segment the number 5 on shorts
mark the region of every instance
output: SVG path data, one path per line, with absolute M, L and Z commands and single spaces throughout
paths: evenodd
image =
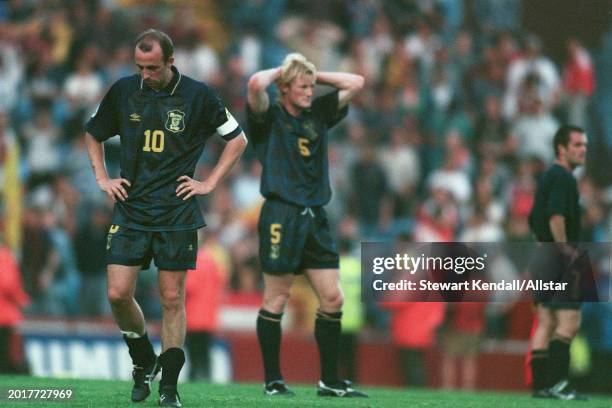
M 271 242 L 272 244 L 276 244 L 280 243 L 281 239 L 281 224 L 279 223 L 274 223 L 270 225 Z

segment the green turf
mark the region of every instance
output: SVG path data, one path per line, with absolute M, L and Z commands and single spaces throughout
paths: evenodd
M 596 396 L 585 402 L 542 400 L 534 400 L 526 394 L 517 393 L 469 392 L 407 389 L 364 388 L 370 395 L 369 399 L 316 398 L 314 386 L 292 386 L 297 395 L 295 398 L 263 397 L 261 385 L 249 384 L 215 385 L 203 383 L 180 384 L 179 389 L 184 407 L 227 407 L 238 408 L 259 407 L 413 407 L 493 407 L 497 408 L 508 407 L 599 407 L 612 408 L 612 396 Z M 144 403 L 132 404 L 129 400 L 131 383 L 119 381 L 55 379 L 9 376 L 0 376 L 0 406 L 13 406 L 18 408 L 65 407 L 157 407 L 156 395 L 157 383 L 151 396 Z M 56 402 L 44 401 L 10 401 L 6 399 L 8 389 L 13 388 L 30 389 L 57 388 L 68 387 L 74 390 L 74 397 L 69 401 Z

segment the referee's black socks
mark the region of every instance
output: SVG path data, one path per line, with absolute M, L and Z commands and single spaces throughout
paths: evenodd
M 337 312 L 333 313 L 318 311 L 315 323 L 315 338 L 318 346 L 320 359 L 321 371 L 321 380 L 327 384 L 333 384 L 338 382 L 338 369 L 339 343 L 341 331 L 341 322 L 342 312 Z
M 257 335 L 263 359 L 265 374 L 265 383 L 267 384 L 276 380 L 282 380 L 280 368 L 281 325 L 282 313 L 278 314 L 272 313 L 262 308 L 259 312 L 257 320 Z
M 549 344 L 549 357 L 550 361 L 549 366 L 549 373 L 552 386 L 553 385 L 569 377 L 570 355 L 570 349 L 571 339 L 555 335 Z
M 140 336 L 137 333 L 133 332 L 122 331 L 124 341 L 125 341 L 128 347 L 130 356 L 134 365 L 142 367 L 146 367 L 153 364 L 155 361 L 156 356 L 151 343 L 146 332 Z
M 185 355 L 183 350 L 179 348 L 174 347 L 168 349 L 161 354 L 160 353 L 159 361 L 162 367 L 162 376 L 160 382 L 160 389 L 166 386 L 176 387 L 179 375 L 185 361 Z
M 546 389 L 552 385 L 549 380 L 548 369 L 549 353 L 547 349 L 533 349 L 531 352 L 531 360 L 530 362 L 532 374 L 532 389 L 535 391 Z

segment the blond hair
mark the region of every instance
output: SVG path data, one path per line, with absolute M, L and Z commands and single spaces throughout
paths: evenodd
M 290 53 L 285 58 L 281 66 L 281 74 L 277 81 L 277 86 L 288 85 L 296 78 L 301 75 L 312 75 L 316 78 L 317 71 L 315 65 L 309 61 L 300 53 Z

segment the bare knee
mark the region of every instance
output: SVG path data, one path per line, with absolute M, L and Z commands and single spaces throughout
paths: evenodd
M 561 316 L 558 320 L 558 324 L 555 331 L 555 334 L 563 338 L 572 339 L 576 334 L 580 328 L 581 318 L 579 313 L 578 313 Z
M 549 335 L 553 333 L 555 328 L 555 323 L 554 319 L 550 319 L 540 320 L 539 318 L 536 330 L 542 333 L 543 334 Z
M 264 291 L 264 296 L 263 301 L 262 308 L 272 313 L 279 314 L 283 312 L 289 298 L 290 292 L 288 288 L 285 292 L 285 290 L 279 291 L 277 290 L 272 293 Z
M 175 311 L 180 309 L 184 306 L 183 297 L 180 291 L 177 287 L 176 289 L 165 289 L 160 292 L 160 300 L 162 307 L 166 311 Z
M 344 296 L 341 290 L 338 287 L 336 290 L 330 291 L 319 295 L 320 305 L 320 310 L 327 312 L 337 312 L 341 310 L 344 302 Z
M 107 295 L 109 302 L 113 308 L 121 308 L 126 306 L 130 304 L 133 300 L 133 296 L 132 291 L 116 287 L 109 287 Z
M 556 317 L 549 309 L 545 309 L 538 312 L 537 317 L 538 321 L 536 330 L 547 334 L 548 335 L 552 335 L 558 323 Z

